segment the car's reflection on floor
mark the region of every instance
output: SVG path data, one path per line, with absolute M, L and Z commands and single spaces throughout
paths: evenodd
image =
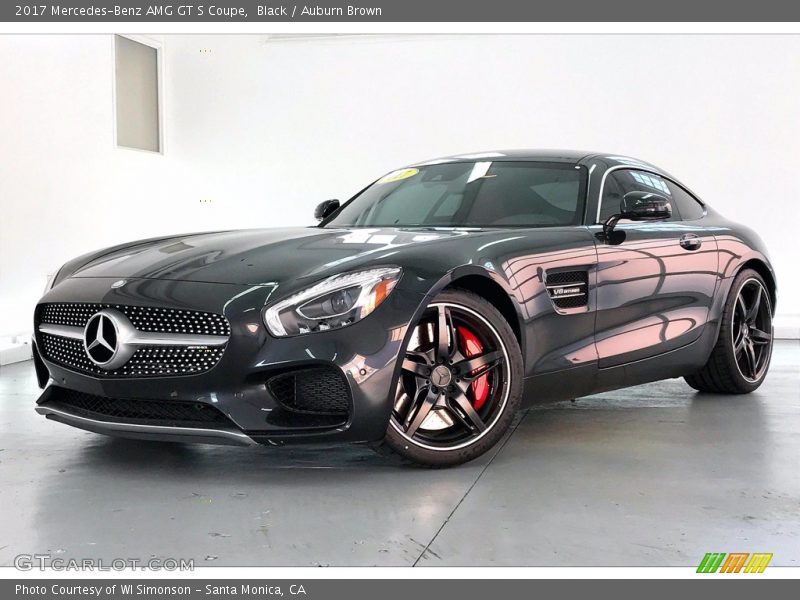
M 143 442 L 103 437 L 39 419 L 32 409 L 36 386 L 29 363 L 4 367 L 0 373 L 0 564 L 10 565 L 19 553 L 46 553 L 58 558 L 173 557 L 194 559 L 196 565 L 563 565 L 695 564 L 709 548 L 774 552 L 773 564 L 796 564 L 800 486 L 796 466 L 800 420 L 800 343 L 778 343 L 770 375 L 760 390 L 748 396 L 697 395 L 681 380 L 672 380 L 532 409 L 522 416 L 499 451 L 456 469 L 433 470 L 410 467 L 360 446 L 245 448 Z

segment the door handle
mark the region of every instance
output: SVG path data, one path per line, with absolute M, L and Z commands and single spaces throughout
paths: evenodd
M 685 234 L 679 239 L 680 246 L 686 250 L 694 251 L 700 248 L 702 244 L 700 237 L 694 234 Z

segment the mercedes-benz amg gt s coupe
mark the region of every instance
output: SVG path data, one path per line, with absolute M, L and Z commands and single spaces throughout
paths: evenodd
M 52 420 L 99 433 L 148 439 L 245 445 L 335 441 L 368 443 L 425 466 L 448 466 L 474 459 L 499 442 L 520 407 L 681 376 L 699 392 L 747 394 L 761 385 L 770 364 L 777 283 L 763 243 L 750 229 L 726 220 L 677 179 L 653 165 L 627 157 L 572 151 L 503 151 L 454 156 L 407 166 L 381 177 L 344 204 L 332 199 L 316 207 L 317 226 L 188 234 L 127 243 L 82 256 L 64 264 L 35 309 L 34 361 L 42 391 L 35 410 Z

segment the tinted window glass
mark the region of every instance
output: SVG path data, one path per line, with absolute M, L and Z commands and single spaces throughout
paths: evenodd
M 600 216 L 601 223 L 613 215 L 619 213 L 621 201 L 625 194 L 634 191 L 640 191 L 660 194 L 671 201 L 672 215 L 669 221 L 676 221 L 681 220 L 681 214 L 679 206 L 673 200 L 672 191 L 669 186 L 669 182 L 657 175 L 641 171 L 622 169 L 609 174 L 604 185 Z
M 326 226 L 333 227 L 423 226 L 462 227 L 555 226 L 580 224 L 585 186 L 585 170 L 574 165 L 528 162 L 479 161 L 439 164 L 399 170 L 383 177 L 346 205 Z
M 704 208 L 694 197 L 679 186 L 669 181 L 668 183 L 672 196 L 673 202 L 673 206 L 677 206 L 681 216 L 682 220 L 687 221 L 701 219 L 704 215 Z

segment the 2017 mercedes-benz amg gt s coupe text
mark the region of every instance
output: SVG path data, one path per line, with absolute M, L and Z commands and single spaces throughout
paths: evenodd
M 340 441 L 370 443 L 421 465 L 444 466 L 470 461 L 498 443 L 521 405 L 561 400 L 677 376 L 702 392 L 736 394 L 754 391 L 764 380 L 770 362 L 776 282 L 763 242 L 749 229 L 726 220 L 672 176 L 648 163 L 625 157 L 567 151 L 504 151 L 447 157 L 387 173 L 343 205 L 333 199 L 317 206 L 318 226 L 203 233 L 137 241 L 88 254 L 64 264 L 35 310 L 35 363 L 42 392 L 35 410 L 51 419 L 98 433 L 158 440 L 251 444 Z

